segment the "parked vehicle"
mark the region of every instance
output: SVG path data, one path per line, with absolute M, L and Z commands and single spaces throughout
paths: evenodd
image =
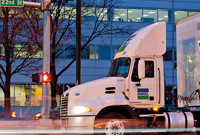
M 52 119 L 56 119 L 60 118 L 60 106 L 58 106 L 54 108 L 50 111 L 50 118 Z
M 50 116 L 49 114 L 50 119 L 59 119 L 60 117 L 60 106 L 58 106 L 56 107 L 51 110 L 50 111 Z M 35 114 L 30 116 L 31 117 L 34 119 L 38 119 L 42 118 L 43 114 L 40 112 L 36 112 Z
M 172 111 L 168 108 L 164 112 L 162 111 L 165 105 L 165 87 L 164 78 L 163 55 L 166 51 L 166 22 L 158 22 L 140 29 L 131 35 L 123 44 L 115 56 L 107 77 L 97 80 L 89 82 L 73 87 L 69 90 L 63 93 L 61 100 L 61 119 L 63 124 L 62 127 L 70 130 L 77 129 L 82 130 L 86 129 L 95 132 L 95 129 L 100 129 L 107 134 L 124 134 L 126 129 L 158 128 L 174 129 L 179 128 L 179 134 L 181 131 L 189 131 L 195 127 L 195 121 L 200 121 L 200 117 L 195 116 L 195 113 L 188 111 L 185 112 L 181 111 Z M 195 76 L 190 74 L 186 75 L 178 71 L 179 75 L 182 78 L 178 81 L 179 94 L 177 99 L 181 108 L 186 105 L 191 105 L 196 108 L 200 107 L 199 92 L 195 93 L 193 100 L 186 101 L 188 95 L 182 95 L 189 92 L 189 88 L 195 88 L 192 83 L 188 82 Z M 186 73 L 187 66 L 191 66 L 197 73 L 195 82 L 199 85 L 200 80 L 199 77 L 200 62 L 199 64 L 200 53 L 195 53 L 194 49 L 189 53 L 193 58 L 186 66 L 183 61 L 188 58 L 186 57 L 180 56 L 180 60 L 177 64 L 178 68 L 182 67 Z M 183 34 L 185 30 L 188 34 L 195 33 L 192 28 L 189 33 L 190 27 L 186 25 L 181 28 Z M 180 43 L 186 39 L 186 36 L 182 36 Z M 125 122 L 124 119 L 128 119 L 131 124 Z M 199 43 L 198 45 L 196 51 L 200 51 Z M 193 66 L 189 65 L 193 62 L 197 62 Z M 102 121 L 100 127 L 98 123 Z M 179 87 L 180 85 L 188 87 Z M 187 47 L 185 44 L 182 48 Z M 180 29 L 177 26 L 177 31 Z M 186 50 L 183 54 L 186 55 Z
M 3 106 L 0 106 L 0 117 L 4 117 L 5 113 L 4 115 L 5 111 Z M 15 111 L 11 110 L 11 117 L 16 117 Z

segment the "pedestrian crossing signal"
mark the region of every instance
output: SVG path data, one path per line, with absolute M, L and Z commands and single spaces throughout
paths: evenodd
M 40 82 L 40 74 L 38 73 L 34 74 L 32 74 L 32 82 L 35 82 L 36 83 Z
M 43 73 L 42 77 L 42 81 L 43 83 L 47 83 L 51 81 L 51 74 L 47 73 Z

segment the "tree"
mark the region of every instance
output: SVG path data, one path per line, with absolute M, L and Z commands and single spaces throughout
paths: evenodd
M 52 77 L 51 82 L 51 107 L 53 108 L 57 106 L 56 101 L 57 83 L 58 79 L 72 64 L 76 59 L 76 57 L 74 54 L 72 61 L 61 70 L 57 74 L 55 64 L 56 66 L 56 58 L 65 51 L 69 49 L 74 49 L 75 51 L 75 48 L 64 48 L 61 52 L 61 48 L 65 41 L 67 41 L 69 37 L 70 38 L 76 39 L 75 36 L 75 26 L 74 28 L 76 14 L 74 5 L 70 5 L 64 13 L 64 6 L 66 6 L 62 3 L 58 3 L 54 6 L 54 10 L 52 11 L 51 30 L 51 40 L 52 38 L 51 47 L 51 51 L 52 49 L 51 55 L 50 72 Z M 92 0 L 84 0 L 86 1 L 82 1 L 82 6 L 84 7 L 82 11 L 82 18 L 86 17 L 87 15 L 91 15 L 91 13 L 94 18 L 93 21 L 82 21 L 82 26 L 86 28 L 90 28 L 90 30 L 89 34 L 85 34 L 87 32 L 81 32 L 85 35 L 82 34 L 82 45 L 81 50 L 85 49 L 86 46 L 92 41 L 96 38 L 103 35 L 111 35 L 119 34 L 123 35 L 126 34 L 130 35 L 130 30 L 128 26 L 119 26 L 111 27 L 112 23 L 112 21 L 104 21 L 105 17 L 111 19 L 108 17 L 108 13 L 112 12 L 113 7 L 120 3 L 120 0 L 104 0 L 100 1 Z M 96 9 L 96 10 L 92 8 L 93 7 L 97 8 Z
M 35 58 L 35 56 L 41 49 L 41 36 L 37 33 L 41 33 L 41 28 L 38 23 L 33 23 L 32 19 L 36 21 L 37 22 L 39 22 L 40 19 L 37 14 L 38 10 L 33 8 L 13 8 L 1 7 L 0 10 L 1 14 L 0 19 L 3 25 L 0 25 L 0 60 L 0 88 L 4 91 L 4 95 L 5 117 L 10 117 L 10 111 L 11 107 L 10 100 L 10 89 L 11 79 L 14 74 L 26 74 L 28 70 L 29 71 L 38 68 L 34 65 L 36 65 L 40 59 Z

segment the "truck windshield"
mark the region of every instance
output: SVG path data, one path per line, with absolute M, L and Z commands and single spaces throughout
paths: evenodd
M 108 76 L 109 77 L 125 77 L 123 78 L 127 77 L 130 63 L 130 60 L 131 62 L 130 58 L 118 58 L 120 59 L 115 59 L 112 63 Z

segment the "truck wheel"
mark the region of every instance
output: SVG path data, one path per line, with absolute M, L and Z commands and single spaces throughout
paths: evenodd
M 128 120 L 123 114 L 119 113 L 108 113 L 104 115 L 100 118 L 95 119 L 94 129 L 94 133 L 97 134 L 115 135 L 124 135 L 124 134 L 128 135 L 126 130 L 127 129 L 131 126 L 128 125 L 130 125 Z
M 124 125 L 122 121 L 115 119 L 111 119 L 113 120 L 108 121 L 105 126 L 105 131 L 106 135 L 112 135 L 113 134 L 120 135 L 124 134 L 124 129 L 125 131 Z

